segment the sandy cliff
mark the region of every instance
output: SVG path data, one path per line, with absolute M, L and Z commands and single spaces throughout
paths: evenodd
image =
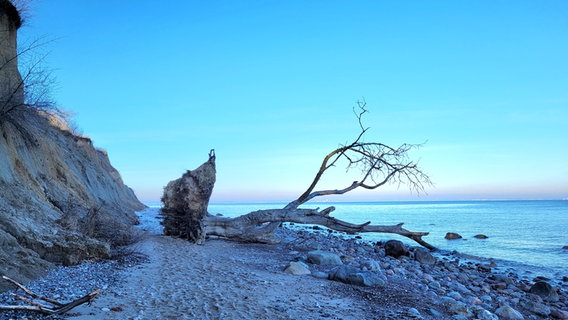
M 38 111 L 38 106 L 29 106 L 25 100 L 26 87 L 18 70 L 17 31 L 21 24 L 19 12 L 9 0 L 0 0 L 0 275 L 6 275 L 23 282 L 41 275 L 48 268 L 58 264 L 73 265 L 85 259 L 98 259 L 108 257 L 110 244 L 119 245 L 129 241 L 131 227 L 137 220 L 134 211 L 144 207 L 137 199 L 131 189 L 125 186 L 119 174 L 111 165 L 105 152 L 95 149 L 90 139 L 71 133 L 62 121 L 44 111 Z M 7 284 L 0 282 L 0 290 L 7 289 Z
M 124 185 L 119 173 L 112 167 L 105 152 L 95 149 L 90 139 L 75 135 L 57 125 L 53 118 L 33 110 L 21 110 L 17 116 L 18 124 L 8 121 L 0 122 L 0 273 L 25 282 L 42 274 L 45 269 L 57 264 L 74 264 L 84 259 L 105 258 L 109 253 L 109 241 L 122 241 L 128 235 L 129 227 L 137 222 L 134 211 L 144 207 L 137 199 L 131 189 Z

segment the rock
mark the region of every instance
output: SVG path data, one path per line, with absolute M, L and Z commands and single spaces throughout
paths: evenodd
M 505 284 L 505 288 L 510 284 L 514 284 L 514 280 L 511 278 L 507 276 L 499 274 L 495 274 L 489 277 L 492 280 L 497 283 L 501 283 Z
M 178 179 L 169 182 L 164 189 L 164 193 L 162 198 L 163 206 L 161 211 L 164 216 L 163 224 L 165 235 L 177 236 L 192 241 L 197 244 L 202 244 L 205 240 L 205 232 L 203 222 L 216 179 L 215 158 L 214 150 L 211 150 L 208 161 L 203 164 L 195 170 L 189 170 Z
M 568 245 L 565 246 L 564 245 L 562 249 L 567 250 L 568 250 Z
M 307 275 L 311 274 L 311 272 L 309 268 L 305 263 L 301 262 L 296 262 L 294 261 L 289 263 L 289 264 L 284 271 L 291 274 L 296 275 Z
M 474 238 L 479 239 L 488 239 L 488 236 L 487 236 L 483 234 L 478 234 L 474 236 Z
M 549 316 L 551 312 L 551 308 L 541 303 L 533 301 L 527 300 L 529 301 L 525 301 L 524 306 L 533 313 L 543 317 L 547 317 Z
M 433 281 L 429 283 L 428 282 L 428 287 L 432 288 L 433 289 L 439 289 L 441 288 L 441 284 L 437 281 Z
M 435 318 L 438 319 L 442 317 L 442 314 L 438 311 L 432 308 L 431 308 L 428 310 L 431 315 Z
M 542 281 L 539 281 L 534 284 L 529 290 L 529 292 L 537 295 L 541 297 L 543 300 L 551 302 L 555 302 L 559 301 L 559 297 L 557 292 L 556 291 L 551 285 L 546 282 Z
M 307 259 L 309 263 L 320 265 L 342 265 L 343 263 L 338 255 L 330 252 L 320 250 L 316 250 L 308 253 L 308 255 Z
M 313 277 L 321 279 L 329 279 L 329 274 L 325 272 L 319 271 L 313 271 L 311 274 Z
M 64 257 L 63 258 L 62 264 L 65 266 L 73 266 L 79 264 L 81 261 L 78 256 L 73 254 L 69 254 Z
M 409 308 L 407 311 L 408 315 L 413 318 L 422 318 L 422 316 L 418 310 L 414 308 Z
M 550 316 L 557 319 L 568 319 L 568 311 L 561 310 L 559 309 L 553 308 L 551 311 Z
M 466 304 L 460 301 L 455 301 L 455 300 L 447 304 L 448 308 L 448 311 L 455 315 L 460 315 L 464 316 L 469 317 L 472 315 L 468 308 Z
M 306 248 L 309 250 L 318 250 L 322 249 L 322 246 L 320 242 L 315 240 L 308 240 L 305 244 L 305 248 Z
M 378 262 L 375 260 L 369 259 L 368 259 L 361 261 L 360 266 L 360 268 L 363 270 L 373 271 L 377 271 L 381 270 L 379 262 Z
M 524 320 L 524 318 L 522 314 L 518 311 L 507 305 L 503 305 L 496 310 L 495 313 L 500 319 L 515 320 Z
M 462 295 L 459 293 L 455 291 L 451 291 L 453 292 L 449 292 L 446 296 L 447 296 L 457 301 L 459 301 L 463 299 Z
M 450 240 L 462 239 L 462 236 L 456 233 L 448 232 L 447 234 L 446 232 L 445 239 Z
M 499 320 L 499 317 L 496 315 L 487 310 L 480 308 L 482 309 L 477 310 L 475 314 L 477 319 L 482 320 Z
M 408 255 L 408 251 L 402 242 L 397 240 L 389 240 L 384 244 L 385 252 L 386 256 L 391 256 L 395 258 L 399 258 L 400 256 L 404 256 Z
M 423 264 L 435 264 L 437 260 L 436 259 L 427 249 L 419 247 L 415 249 L 414 254 L 414 258 L 419 262 Z
M 339 281 L 348 284 L 356 285 L 360 286 L 371 287 L 384 286 L 385 282 L 377 273 L 371 272 L 363 272 L 351 267 L 345 266 L 340 266 L 330 273 L 329 278 L 331 280 Z

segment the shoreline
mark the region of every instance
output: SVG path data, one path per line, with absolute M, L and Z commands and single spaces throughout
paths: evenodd
M 217 239 L 208 239 L 204 245 L 198 246 L 180 239 L 158 235 L 158 217 L 142 217 L 140 226 L 147 234 L 142 242 L 131 247 L 148 257 L 120 266 L 114 262 L 86 263 L 66 270 L 83 269 L 83 274 L 106 279 L 101 296 L 96 298 L 91 306 L 82 305 L 60 319 L 151 319 L 157 317 L 173 316 L 183 319 L 237 318 L 267 315 L 279 319 L 359 319 L 366 318 L 389 319 L 414 318 L 419 319 L 462 318 L 496 319 L 498 312 L 516 312 L 526 318 L 553 317 L 568 318 L 568 304 L 567 283 L 557 288 L 558 301 L 547 301 L 539 296 L 528 292 L 534 282 L 508 270 L 497 270 L 480 262 L 473 262 L 449 252 L 435 253 L 435 262 L 417 262 L 417 247 L 411 247 L 409 255 L 396 258 L 386 255 L 384 247 L 367 243 L 355 238 L 343 239 L 339 234 L 322 229 L 311 230 L 306 226 L 297 229 L 279 228 L 278 233 L 283 242 L 275 245 L 255 244 L 244 244 Z M 365 287 L 329 280 L 331 274 L 344 266 L 362 274 L 377 276 L 376 286 Z M 61 270 L 46 283 L 42 278 L 44 294 L 67 288 L 71 290 L 80 275 L 70 276 Z M 343 265 L 320 265 L 308 262 L 309 253 L 316 250 L 338 255 Z M 303 262 L 312 275 L 294 275 L 283 271 L 291 262 Z M 96 272 L 86 267 L 101 268 L 102 272 Z M 63 299 L 70 294 L 57 293 Z
M 547 200 L 541 201 L 523 200 L 521 201 L 451 201 L 393 202 L 333 202 L 324 204 L 337 207 L 332 216 L 354 223 L 364 223 L 368 221 L 379 224 L 392 225 L 404 222 L 404 227 L 414 231 L 426 231 L 430 233 L 424 240 L 442 250 L 456 251 L 465 254 L 497 260 L 512 267 L 537 273 L 546 271 L 546 276 L 561 279 L 568 274 L 568 250 L 562 248 L 568 244 L 568 238 L 561 226 L 566 226 L 568 222 L 568 208 L 560 200 Z M 239 214 L 276 206 L 272 205 L 257 205 L 229 204 L 227 205 L 212 205 L 211 212 L 219 212 L 230 217 Z M 394 238 L 387 234 L 372 234 L 362 233 L 361 238 L 370 241 L 384 241 Z M 447 240 L 444 235 L 448 232 L 460 233 L 464 238 L 456 240 Z M 557 219 L 553 229 L 543 221 L 545 216 Z M 488 239 L 474 239 L 475 234 L 486 234 Z M 410 245 L 417 244 L 400 237 L 394 237 Z M 325 205 L 321 203 L 313 203 L 313 207 Z

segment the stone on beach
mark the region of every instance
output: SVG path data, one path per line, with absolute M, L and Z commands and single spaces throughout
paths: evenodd
M 499 319 L 516 320 L 524 320 L 524 318 L 522 314 L 518 311 L 507 305 L 502 306 L 496 310 L 495 314 L 501 318 Z
M 423 264 L 435 264 L 437 260 L 436 259 L 428 250 L 424 248 L 419 247 L 415 249 L 414 254 L 414 259 Z
M 554 308 L 554 309 L 551 310 L 550 316 L 551 316 L 557 319 L 568 319 L 568 311 L 566 311 Z
M 371 272 L 361 271 L 355 268 L 346 266 L 339 266 L 329 274 L 329 279 L 342 282 L 348 284 L 368 287 L 385 286 L 385 281 L 380 277 L 378 273 Z
M 308 255 L 307 259 L 309 263 L 320 265 L 342 265 L 343 263 L 338 255 L 330 252 L 320 250 L 316 250 L 308 253 Z
M 398 240 L 389 240 L 384 244 L 385 252 L 386 255 L 391 256 L 395 258 L 408 255 L 408 251 L 402 242 Z
M 528 300 L 524 302 L 524 307 L 531 311 L 533 313 L 543 317 L 547 317 L 549 316 L 551 312 L 551 308 L 548 306 L 542 303 L 535 301 Z
M 462 239 L 462 236 L 460 234 L 451 232 L 450 232 L 446 233 L 446 234 L 444 238 L 448 240 L 451 240 Z
M 311 274 L 311 272 L 309 268 L 305 263 L 298 261 L 291 261 L 284 271 L 291 274 L 296 275 L 307 275 Z
M 540 282 L 536 282 L 530 289 L 529 292 L 537 295 L 541 297 L 543 300 L 553 302 L 557 302 L 559 299 L 558 293 L 556 291 L 551 285 L 546 282 L 542 281 L 538 281 Z

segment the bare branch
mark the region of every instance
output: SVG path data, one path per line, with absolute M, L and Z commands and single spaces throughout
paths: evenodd
M 425 185 L 431 185 L 430 178 L 418 167 L 418 163 L 410 160 L 408 154 L 411 150 L 419 148 L 421 144 L 403 144 L 396 148 L 377 142 L 362 142 L 363 138 L 368 129 L 363 123 L 363 116 L 368 112 L 365 100 L 357 102 L 357 106 L 353 110 L 358 122 L 360 132 L 353 142 L 344 145 L 334 150 L 324 157 L 319 169 L 310 185 L 302 195 L 288 204 L 285 208 L 296 208 L 300 205 L 316 197 L 330 195 L 340 195 L 358 188 L 373 190 L 388 183 L 406 184 L 410 190 L 419 193 L 425 192 Z M 358 169 L 361 173 L 360 179 L 341 189 L 314 191 L 323 176 L 328 170 L 337 165 L 341 161 L 346 162 L 346 170 Z
M 67 303 L 61 303 L 52 299 L 36 294 L 19 283 L 12 279 L 2 275 L 2 279 L 13 284 L 18 288 L 22 290 L 32 298 L 44 301 L 54 306 L 49 306 L 25 297 L 19 295 L 13 294 L 17 299 L 29 304 L 30 305 L 0 305 L 0 310 L 15 310 L 32 311 L 50 315 L 56 315 L 63 314 L 80 305 L 85 303 L 89 303 L 100 294 L 100 290 L 97 290 L 80 298 Z

